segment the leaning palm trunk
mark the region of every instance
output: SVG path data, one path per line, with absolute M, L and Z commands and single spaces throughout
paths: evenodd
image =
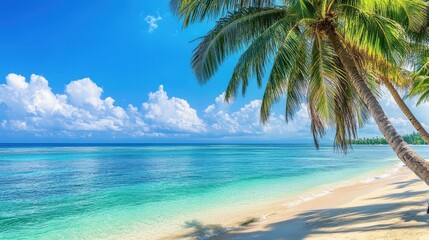
M 415 174 L 429 185 L 429 163 L 414 151 L 408 145 L 397 132 L 390 122 L 376 98 L 371 91 L 357 68 L 353 58 L 346 49 L 341 37 L 336 31 L 334 27 L 328 27 L 326 33 L 329 40 L 342 63 L 354 87 L 357 91 L 366 106 L 373 117 L 380 130 L 393 150 L 405 165 L 412 170 Z
M 402 99 L 392 84 L 387 80 L 383 78 L 383 81 L 385 85 L 391 94 L 397 104 L 401 110 L 409 120 L 415 129 L 424 140 L 427 143 L 429 143 L 429 134 L 424 128 L 422 125 L 416 118 Z

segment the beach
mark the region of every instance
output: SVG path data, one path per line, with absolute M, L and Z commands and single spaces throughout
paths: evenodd
M 210 238 L 218 240 L 229 239 L 239 240 L 260 239 L 283 239 L 287 240 L 312 239 L 397 239 L 418 240 L 429 239 L 429 216 L 426 212 L 429 195 L 428 186 L 405 167 L 401 167 L 389 176 L 382 178 L 376 178 L 371 181 L 359 181 L 352 184 L 334 189 L 331 193 L 299 204 L 291 207 L 286 206 L 282 208 L 277 206 L 277 210 L 270 213 L 266 218 L 258 220 L 224 234 Z

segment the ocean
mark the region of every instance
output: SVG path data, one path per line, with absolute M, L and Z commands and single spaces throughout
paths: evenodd
M 399 161 L 389 146 L 355 146 L 349 154 L 335 153 L 331 146 L 323 146 L 319 151 L 310 145 L 172 145 L 137 144 L 105 145 L 62 145 L 2 144 L 0 148 L 0 239 L 156 239 L 168 236 L 196 222 L 205 220 L 215 215 L 221 221 L 233 212 L 237 213 L 269 201 L 280 201 L 301 195 L 312 189 L 332 186 L 339 182 L 350 181 L 360 176 L 372 173 L 398 165 Z M 414 146 L 413 148 L 429 159 L 429 146 Z

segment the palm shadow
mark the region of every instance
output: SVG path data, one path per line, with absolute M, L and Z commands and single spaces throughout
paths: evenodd
M 396 188 L 404 188 L 408 186 L 421 181 L 422 180 L 416 179 L 411 179 L 413 180 L 409 180 L 397 182 L 390 184 L 392 185 L 396 185 Z
M 375 199 L 380 199 L 387 200 L 387 203 L 373 204 L 362 206 L 339 208 L 322 209 L 307 211 L 299 214 L 288 220 L 269 224 L 265 229 L 251 232 L 232 232 L 227 235 L 226 239 L 263 239 L 267 236 L 267 232 L 269 232 L 270 239 L 283 240 L 300 240 L 310 235 L 339 233 L 367 232 L 381 230 L 409 228 L 425 228 L 429 229 L 429 215 L 424 214 L 427 206 L 425 202 L 416 202 L 409 198 L 418 195 L 428 193 L 428 191 L 407 191 L 405 192 L 386 195 Z M 394 218 L 398 218 L 407 223 L 406 227 L 383 223 L 384 220 L 388 220 Z M 418 181 L 412 180 L 404 182 L 397 182 L 398 188 L 410 185 Z M 369 226 L 364 224 L 370 222 L 374 222 L 381 223 Z M 414 210 L 404 210 L 408 207 L 414 207 Z M 389 200 L 396 200 L 396 202 L 389 202 Z
M 193 239 L 244 239 L 248 240 L 257 239 L 267 239 L 267 233 L 269 233 L 269 239 L 282 240 L 300 240 L 305 238 L 310 235 L 338 233 L 368 232 L 379 230 L 384 230 L 412 228 L 425 228 L 429 229 L 429 215 L 423 214 L 426 210 L 426 202 L 417 202 L 411 197 L 428 193 L 428 191 L 407 191 L 400 193 L 394 193 L 371 199 L 378 199 L 383 200 L 383 203 L 377 204 L 369 204 L 360 206 L 337 208 L 321 209 L 306 211 L 296 215 L 291 219 L 274 223 L 267 225 L 265 229 L 253 231 L 235 232 L 218 225 L 205 225 L 195 220 L 186 222 L 184 227 L 192 231 L 183 237 Z M 420 181 L 412 180 L 393 183 L 398 188 L 402 188 Z M 389 219 L 400 219 L 408 224 L 405 226 L 387 224 Z M 364 224 L 369 222 L 380 223 L 368 226 Z M 250 221 L 249 224 L 244 224 L 240 227 L 246 227 L 255 221 Z M 413 207 L 411 210 L 406 207 Z
M 185 222 L 184 227 L 186 229 L 192 230 L 190 232 L 184 235 L 180 236 L 180 238 L 191 239 L 207 239 L 211 237 L 220 235 L 225 233 L 229 230 L 219 225 L 205 225 L 202 223 L 196 220 L 193 220 Z

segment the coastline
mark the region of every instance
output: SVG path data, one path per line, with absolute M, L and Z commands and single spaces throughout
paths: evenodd
M 399 162 L 387 147 L 357 147 L 347 155 L 342 156 L 334 153 L 329 146 L 316 150 L 310 146 L 273 146 L 269 145 L 253 146 L 238 146 L 168 146 L 143 147 L 39 148 L 2 149 L 1 159 L 6 167 L 2 172 L 9 184 L 3 185 L 3 200 L 0 207 L 4 209 L 2 223 L 6 228 L 0 235 L 2 239 L 53 239 L 57 238 L 78 239 L 172 239 L 178 235 L 192 239 L 207 239 L 228 230 L 232 232 L 242 225 L 251 226 L 268 219 L 289 208 L 299 208 L 303 203 L 329 195 L 338 187 L 350 185 L 357 181 L 371 182 L 390 175 Z M 429 156 L 429 149 L 420 147 L 425 156 Z M 34 194 L 25 195 L 25 202 L 21 201 L 22 195 L 29 192 Z M 58 182 L 58 175 L 65 176 Z M 32 171 L 27 173 L 30 166 Z
M 212 217 L 200 221 L 188 222 L 185 227 L 188 228 L 167 239 L 211 239 L 215 240 L 232 239 L 335 239 L 429 239 L 429 215 L 426 215 L 426 202 L 429 197 L 428 187 L 403 165 L 397 166 L 365 174 L 351 180 L 338 183 L 331 186 L 324 186 L 312 189 L 301 195 L 279 201 L 268 202 L 261 206 L 247 207 L 241 211 L 240 215 L 233 213 L 222 220 L 215 213 Z

